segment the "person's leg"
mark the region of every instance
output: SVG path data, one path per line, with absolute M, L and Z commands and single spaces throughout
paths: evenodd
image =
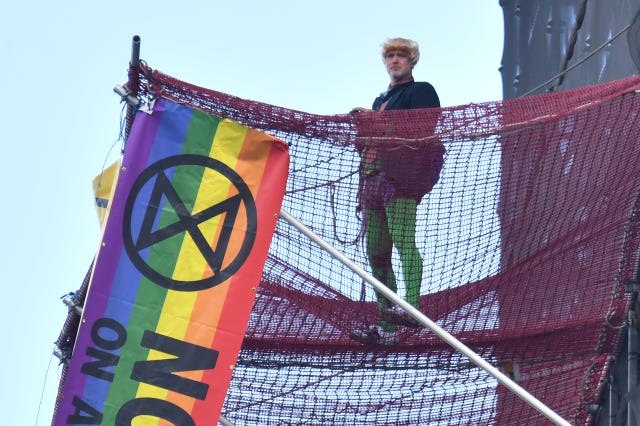
M 423 268 L 421 256 L 415 242 L 417 202 L 411 198 L 394 198 L 387 204 L 386 209 L 390 232 L 392 240 L 399 252 L 403 269 L 403 275 L 406 287 L 406 301 L 415 307 L 419 309 L 419 299 Z
M 392 253 L 392 241 L 387 222 L 387 216 L 384 210 L 370 209 L 365 209 L 365 232 L 367 253 L 373 276 L 384 284 L 393 291 L 397 293 L 397 284 L 391 261 Z M 391 306 L 389 300 L 376 291 L 378 306 L 381 311 Z M 382 320 L 379 324 L 387 331 L 392 331 L 396 328 Z

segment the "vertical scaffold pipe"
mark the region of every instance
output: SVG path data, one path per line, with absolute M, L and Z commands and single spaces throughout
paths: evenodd
M 627 396 L 633 395 L 636 391 L 638 383 L 637 374 L 638 357 L 640 348 L 640 343 L 638 335 L 638 293 L 634 291 L 630 309 L 628 313 L 627 344 Z M 637 424 L 635 403 L 635 398 L 627 397 L 627 425 L 633 425 Z
M 139 66 L 140 50 L 140 44 L 141 40 L 140 36 L 136 35 L 134 35 L 132 39 L 132 52 L 130 64 L 131 67 L 136 68 Z
M 136 96 L 140 87 L 139 71 L 140 57 L 140 49 L 141 39 L 139 35 L 134 35 L 132 39 L 132 45 L 131 58 L 129 63 L 127 89 L 132 95 Z M 128 140 L 129 133 L 131 128 L 134 116 L 134 107 L 128 103 L 127 108 L 124 139 Z

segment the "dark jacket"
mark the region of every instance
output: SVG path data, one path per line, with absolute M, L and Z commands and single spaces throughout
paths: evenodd
M 389 148 L 378 148 L 378 152 L 386 178 L 396 187 L 396 195 L 404 197 L 415 198 L 418 203 L 424 195 L 429 192 L 438 181 L 444 160 L 445 148 L 439 143 L 428 142 L 412 147 L 404 146 Z M 376 98 L 372 108 L 378 112 L 385 101 L 384 111 L 423 108 L 440 108 L 440 103 L 437 93 L 431 84 L 424 82 L 408 82 L 393 88 Z M 432 128 L 434 132 L 436 125 L 435 121 L 426 128 Z
M 433 86 L 426 82 L 408 82 L 397 86 L 382 94 L 374 100 L 373 109 L 378 111 L 383 102 L 388 100 L 384 110 L 398 110 L 424 108 L 436 108 L 440 107 L 440 103 L 439 98 Z

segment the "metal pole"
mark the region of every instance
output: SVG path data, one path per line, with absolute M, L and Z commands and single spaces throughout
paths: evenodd
M 224 417 L 222 416 L 220 416 L 219 419 L 219 424 L 223 426 L 235 426 L 235 425 Z
M 131 58 L 129 64 L 128 77 L 128 81 L 126 85 L 125 95 L 121 95 L 128 103 L 127 107 L 126 120 L 124 135 L 125 141 L 127 140 L 130 132 L 134 117 L 134 107 L 137 107 L 138 103 L 137 95 L 140 87 L 139 69 L 140 67 L 140 49 L 141 39 L 139 35 L 134 35 L 132 41 Z M 119 93 L 115 88 L 114 90 Z
M 613 386 L 614 388 L 614 375 L 612 371 L 609 372 L 609 380 L 609 399 L 608 422 L 608 426 L 612 426 L 614 420 L 617 407 L 616 406 L 614 410 L 614 401 L 615 397 Z M 613 366 L 609 369 L 613 371 Z
M 571 426 L 569 423 L 497 369 L 427 317 L 370 274 L 349 259 L 296 219 L 281 208 L 280 216 L 291 225 L 318 245 L 374 287 L 380 293 L 393 303 L 407 311 L 411 317 L 429 329 L 448 344 L 467 357 L 476 365 L 486 371 L 506 387 L 547 418 L 557 425 L 566 426 Z
M 636 425 L 636 420 L 634 402 L 634 398 L 630 397 L 636 392 L 637 382 L 637 366 L 639 345 L 637 327 L 637 292 L 633 293 L 634 299 L 632 302 L 632 306 L 628 314 L 628 336 L 627 372 L 627 425 Z
M 141 40 L 140 36 L 136 35 L 134 35 L 132 39 L 132 51 L 130 63 L 131 67 L 136 68 L 139 66 L 140 52 L 140 46 Z

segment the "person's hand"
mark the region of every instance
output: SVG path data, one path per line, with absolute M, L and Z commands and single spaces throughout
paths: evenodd
M 370 112 L 373 112 L 373 110 L 371 109 L 360 107 L 355 107 L 349 112 L 352 113 Z

